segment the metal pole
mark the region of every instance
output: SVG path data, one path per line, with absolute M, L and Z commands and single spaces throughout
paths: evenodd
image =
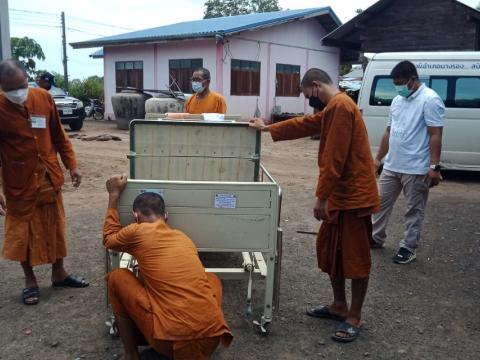
M 67 58 L 67 54 L 66 39 L 65 18 L 65 14 L 62 10 L 61 15 L 62 36 L 63 57 L 64 77 L 64 90 L 67 92 L 69 88 L 68 83 L 68 79 Z
M 10 40 L 9 21 L 8 4 L 8 0 L 0 0 L 0 60 L 3 60 L 11 58 L 11 45 Z

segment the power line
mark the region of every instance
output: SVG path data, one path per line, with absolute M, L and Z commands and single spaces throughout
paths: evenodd
M 87 34 L 91 35 L 104 37 L 106 35 L 95 33 L 90 32 L 79 29 L 69 27 L 65 28 L 70 31 L 78 32 Z
M 95 21 L 75 16 L 66 16 L 70 19 L 73 19 L 77 21 L 94 24 L 105 27 L 107 27 L 124 30 L 133 30 L 135 29 L 104 23 Z M 33 11 L 29 10 L 17 9 L 10 9 L 10 11 L 21 13 L 30 14 L 41 15 L 54 16 L 58 18 L 58 14 L 47 12 Z
M 133 30 L 135 29 L 112 25 L 95 21 L 78 17 L 68 15 L 70 16 L 66 16 L 70 19 L 74 19 L 75 20 L 84 22 L 98 25 L 107 27 L 119 29 L 124 30 Z
M 20 22 L 29 24 L 34 25 L 34 24 L 45 25 L 49 25 L 54 26 L 59 24 L 59 22 L 54 22 L 38 20 L 33 20 L 21 18 L 14 17 L 10 17 L 10 21 L 15 22 Z
M 56 28 L 57 29 L 61 27 L 61 26 L 48 25 L 42 24 L 34 24 L 30 22 L 26 22 L 12 21 L 17 24 L 22 25 L 29 26 L 27 25 L 38 27 L 52 28 Z
M 22 18 L 31 20 L 32 19 L 36 20 L 49 21 L 58 21 L 59 19 L 59 17 L 54 18 L 50 17 L 41 16 L 29 14 L 19 13 L 10 13 L 12 14 L 8 14 L 12 17 Z
M 9 10 L 15 12 L 19 12 L 33 14 L 49 15 L 49 16 L 53 15 L 57 17 L 58 17 L 58 14 L 54 13 L 45 12 L 35 11 L 19 9 L 11 9 Z

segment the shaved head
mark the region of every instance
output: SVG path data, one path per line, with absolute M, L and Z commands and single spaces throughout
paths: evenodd
M 320 69 L 316 68 L 310 68 L 305 74 L 302 80 L 301 84 L 302 88 L 308 87 L 312 86 L 314 81 L 323 83 L 324 84 L 330 85 L 334 84 L 330 76 L 324 71 Z
M 0 85 L 1 89 L 5 92 L 15 90 L 28 87 L 28 76 L 26 71 L 22 64 L 18 61 L 14 60 L 6 60 L 0 62 Z
M 16 60 L 15 60 L 9 59 L 11 60 L 5 60 L 0 62 L 0 81 L 1 81 L 5 78 L 6 78 L 18 75 L 19 72 L 23 74 L 26 77 L 28 77 L 27 73 L 22 63 Z
M 165 216 L 165 204 L 162 196 L 156 193 L 150 192 L 144 192 L 137 196 L 133 204 L 133 211 L 138 212 L 147 217 L 152 216 Z

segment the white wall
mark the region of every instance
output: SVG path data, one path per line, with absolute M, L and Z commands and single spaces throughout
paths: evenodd
M 215 64 L 216 60 L 215 51 L 216 48 L 214 40 L 198 40 L 196 41 L 183 41 L 167 43 L 161 43 L 145 45 L 135 45 L 104 48 L 104 75 L 106 115 L 114 119 L 111 101 L 111 96 L 116 93 L 115 74 L 115 62 L 120 61 L 131 61 L 140 60 L 144 62 L 143 66 L 144 86 L 145 89 L 167 89 L 169 82 L 169 60 L 174 59 L 180 59 L 203 58 L 203 66 L 207 68 L 211 71 L 212 75 L 211 87 L 215 90 L 216 83 L 215 78 Z
M 154 80 L 153 76 L 154 72 L 154 45 L 140 45 L 136 46 L 130 45 L 132 46 L 112 47 L 104 48 L 104 71 L 105 113 L 105 117 L 114 118 L 113 113 L 111 98 L 116 92 L 115 62 L 119 61 L 143 61 L 144 88 L 154 88 Z
M 212 90 L 219 91 L 225 96 L 229 113 L 241 114 L 246 117 L 252 116 L 255 111 L 257 100 L 262 117 L 269 117 L 275 104 L 281 106 L 282 112 L 312 112 L 303 97 L 275 97 L 276 63 L 300 65 L 302 77 L 308 68 L 315 67 L 323 69 L 329 73 L 334 81 L 338 79 L 340 54 L 339 49 L 321 46 L 321 38 L 327 33 L 316 19 L 312 19 L 277 26 L 258 31 L 242 33 L 226 39 L 224 46 L 216 45 L 214 40 L 197 40 L 104 48 L 105 81 L 105 100 L 107 116 L 114 117 L 110 98 L 115 92 L 115 62 L 139 60 L 144 62 L 144 88 L 165 89 L 169 82 L 168 75 L 169 59 L 203 58 L 203 65 L 210 70 L 212 77 L 211 86 Z M 261 77 L 260 96 L 230 96 L 230 82 L 231 78 L 230 65 L 232 59 L 261 61 Z M 217 65 L 221 75 L 224 79 L 217 79 Z
M 226 58 L 224 66 L 224 92 L 230 113 L 240 113 L 246 116 L 252 116 L 255 110 L 257 98 L 262 117 L 270 117 L 274 105 L 280 106 L 283 112 L 311 112 L 312 109 L 308 107 L 303 96 L 297 97 L 275 97 L 276 86 L 275 82 L 276 76 L 276 63 L 295 65 L 299 65 L 301 69 L 301 76 L 303 76 L 307 69 L 313 67 L 318 67 L 328 72 L 335 82 L 338 78 L 339 71 L 340 51 L 336 48 L 321 46 L 321 38 L 327 33 L 316 19 L 312 19 L 301 22 L 295 22 L 254 32 L 247 32 L 231 37 L 225 47 L 230 49 L 226 53 Z M 230 96 L 230 61 L 232 57 L 235 59 L 261 61 L 261 83 L 260 96 Z
M 216 58 L 215 55 L 215 40 L 197 40 L 195 41 L 183 41 L 159 44 L 157 46 L 158 86 L 159 89 L 166 89 L 169 83 L 169 60 L 174 59 L 186 59 L 203 58 L 203 67 L 204 67 L 210 70 L 212 78 L 211 83 L 212 90 L 215 90 L 216 86 L 215 67 Z

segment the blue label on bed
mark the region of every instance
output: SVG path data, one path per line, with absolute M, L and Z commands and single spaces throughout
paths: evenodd
M 218 193 L 216 194 L 215 195 L 215 208 L 222 209 L 235 209 L 237 205 L 237 196 L 233 194 L 226 194 Z

